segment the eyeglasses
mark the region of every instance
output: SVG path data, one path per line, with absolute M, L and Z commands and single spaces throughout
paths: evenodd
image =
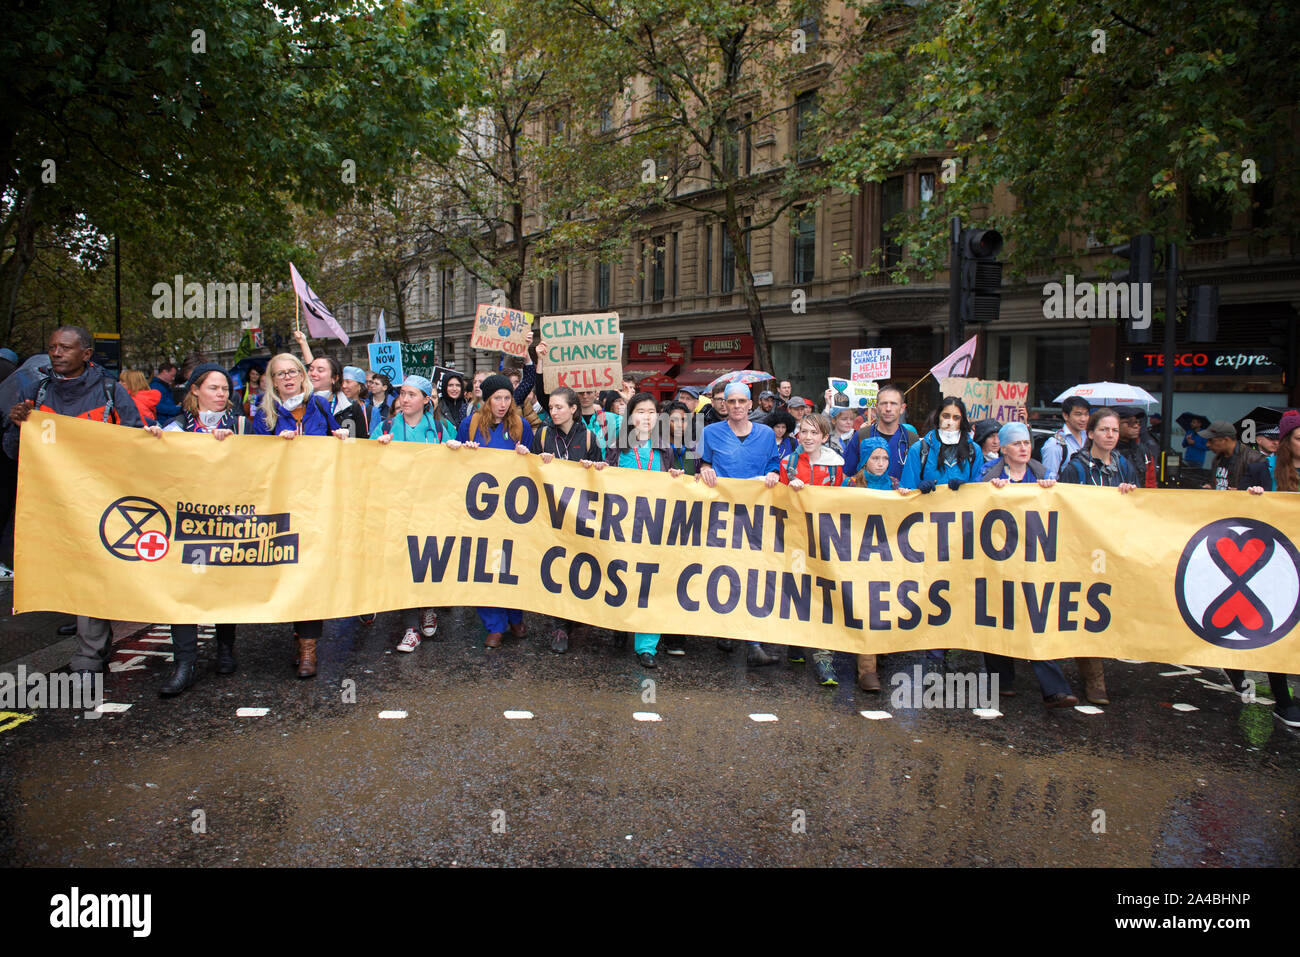
M 273 377 L 279 379 L 295 378 L 302 374 L 296 369 L 291 369 L 289 370 L 281 370 L 273 373 Z

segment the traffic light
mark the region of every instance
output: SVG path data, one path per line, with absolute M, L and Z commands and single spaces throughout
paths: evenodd
M 1214 342 L 1217 338 L 1217 325 L 1220 290 L 1218 286 L 1196 285 L 1189 289 L 1186 336 L 1188 342 L 1203 343 Z
M 982 324 L 992 322 L 998 318 L 1000 307 L 1000 291 L 1003 263 L 995 258 L 1004 244 L 1000 233 L 992 229 L 967 228 L 962 230 L 958 249 L 961 253 L 960 318 L 963 324 Z
M 1128 243 L 1112 248 L 1112 254 L 1130 262 L 1130 268 L 1112 273 L 1112 281 L 1137 284 L 1137 300 L 1130 298 L 1130 316 L 1150 315 L 1151 303 L 1143 302 L 1142 297 L 1150 297 L 1154 263 L 1154 239 L 1149 233 L 1130 236 Z M 1126 338 L 1130 344 L 1147 344 L 1151 342 L 1151 323 L 1139 327 L 1130 321 Z

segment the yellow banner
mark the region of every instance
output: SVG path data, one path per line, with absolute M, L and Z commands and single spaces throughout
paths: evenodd
M 1300 496 L 1094 488 L 968 485 L 923 496 L 850 489 L 765 487 L 754 481 L 720 480 L 714 490 L 690 478 L 612 468 L 600 472 L 505 451 L 319 438 L 233 437 L 220 443 L 207 435 L 147 432 L 36 413 L 22 429 L 16 544 L 15 608 L 157 622 L 268 622 L 337 617 L 418 606 L 479 605 L 526 609 L 616 629 L 718 636 L 863 652 L 962 647 L 1036 659 L 1083 655 L 1300 672 L 1300 556 L 1284 530 L 1300 528 Z

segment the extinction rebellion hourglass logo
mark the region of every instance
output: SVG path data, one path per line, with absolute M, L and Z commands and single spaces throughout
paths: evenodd
M 1188 627 L 1206 642 L 1225 648 L 1252 649 L 1267 646 L 1286 636 L 1300 620 L 1300 555 L 1289 539 L 1273 526 L 1254 519 L 1230 518 L 1216 521 L 1200 529 L 1187 544 L 1180 559 L 1175 580 L 1175 592 L 1180 611 Z

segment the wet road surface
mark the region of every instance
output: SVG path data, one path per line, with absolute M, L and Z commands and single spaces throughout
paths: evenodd
M 839 688 L 819 688 L 808 664 L 746 669 L 743 648 L 724 655 L 710 639 L 687 639 L 684 659 L 659 654 L 657 670 L 642 669 L 610 632 L 597 631 L 562 657 L 548 652 L 551 619 L 528 614 L 529 637 L 485 652 L 482 627 L 471 609 L 442 610 L 438 636 L 407 656 L 393 651 L 401 632 L 397 613 L 383 613 L 372 627 L 350 618 L 327 622 L 316 680 L 295 678 L 289 625 L 240 626 L 236 676 L 212 674 L 213 641 L 200 642 L 200 682 L 178 699 L 160 699 L 156 692 L 169 670 L 165 627 L 115 646 L 118 670 L 105 678 L 106 701 L 131 707 L 89 721 L 79 711 L 39 710 L 20 724 L 0 717 L 0 858 L 19 866 L 516 865 L 730 865 L 1295 866 L 1300 858 L 1300 737 L 1273 718 L 1268 704 L 1242 704 L 1218 671 L 1148 663 L 1107 662 L 1110 705 L 1097 714 L 1045 710 L 1028 664 L 1019 664 L 1015 697 L 996 701 L 999 717 L 981 718 L 967 708 L 918 709 L 891 704 L 889 676 L 927 663 L 923 653 L 898 654 L 881 659 L 882 694 L 867 695 L 855 688 L 852 657 L 836 654 Z M 953 651 L 949 671 L 976 671 L 976 653 Z M 238 717 L 239 708 L 268 709 L 263 717 Z M 1078 673 L 1069 661 L 1065 672 L 1081 697 Z M 506 719 L 506 711 L 531 711 L 532 718 Z

